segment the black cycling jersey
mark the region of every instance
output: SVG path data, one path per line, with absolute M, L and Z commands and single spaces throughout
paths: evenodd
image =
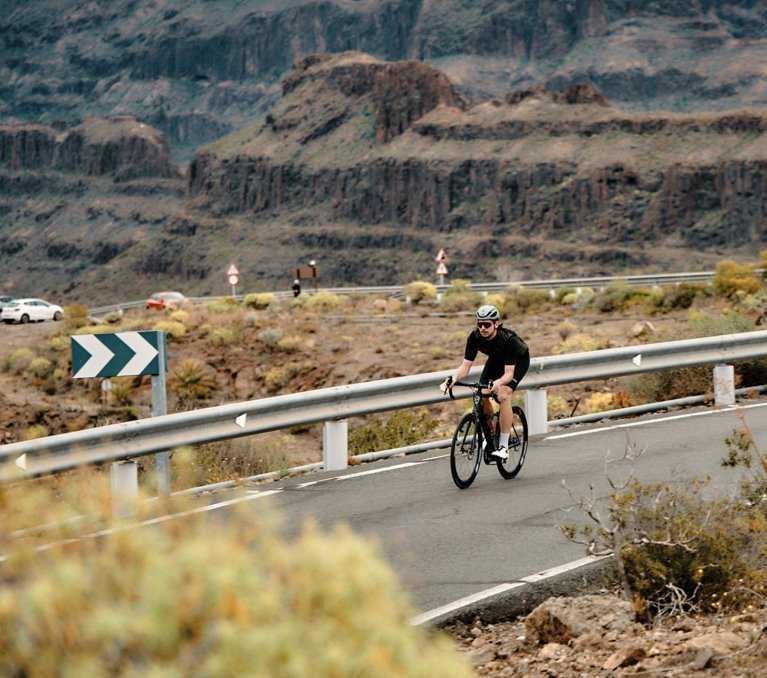
M 502 359 L 504 364 L 509 365 L 516 364 L 519 358 L 530 353 L 527 344 L 513 331 L 499 326 L 495 335 L 491 340 L 484 339 L 478 329 L 473 330 L 467 339 L 464 358 L 473 362 L 476 358 L 478 351 L 496 360 Z
M 515 365 L 514 378 L 518 384 L 527 372 L 530 362 L 528 345 L 513 331 L 499 326 L 496 333 L 492 339 L 485 339 L 477 329 L 473 330 L 467 339 L 464 359 L 474 362 L 479 351 L 489 356 L 480 378 L 481 382 L 486 383 L 490 380 L 498 379 L 504 375 L 506 365 Z

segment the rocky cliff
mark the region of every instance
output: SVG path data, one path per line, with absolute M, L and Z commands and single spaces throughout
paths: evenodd
M 279 81 L 296 60 L 317 52 L 363 51 L 385 61 L 418 60 L 441 69 L 471 104 L 490 98 L 501 99 L 510 91 L 534 87 L 560 91 L 583 81 L 603 92 L 614 105 L 633 111 L 663 109 L 682 111 L 726 110 L 767 104 L 767 76 L 761 66 L 767 58 L 767 0 L 665 0 L 649 3 L 638 0 L 471 0 L 261 0 L 244 3 L 237 0 L 70 0 L 3 1 L 0 5 L 0 117 L 15 117 L 48 125 L 59 118 L 74 126 L 85 115 L 131 114 L 167 133 L 176 157 L 186 159 L 196 147 L 261 118 L 280 97 Z
M 325 228 L 337 223 L 354 224 L 335 240 L 336 249 L 352 248 L 355 240 L 375 226 L 414 231 L 424 240 L 450 248 L 468 277 L 476 266 L 488 273 L 504 261 L 535 274 L 531 262 L 540 258 L 586 267 L 648 266 L 690 250 L 713 252 L 767 243 L 767 112 L 763 109 L 718 114 L 628 113 L 611 107 L 603 96 L 588 86 L 575 86 L 559 93 L 536 88 L 469 108 L 436 72 L 424 77 L 426 66 L 403 63 L 383 64 L 366 55 L 348 54 L 302 62 L 286 82 L 285 97 L 264 122 L 203 149 L 189 166 L 188 185 L 191 206 L 220 215 L 237 214 L 256 220 L 276 215 L 295 224 L 295 234 L 311 242 Z M 396 91 L 402 119 L 412 123 L 388 125 L 375 96 L 377 80 L 383 90 Z M 419 111 L 408 112 L 408 102 L 427 102 Z M 306 223 L 306 209 L 311 211 L 311 226 Z
M 132 116 L 116 116 L 106 120 L 87 117 L 79 127 L 68 130 L 59 124 L 56 128 L 14 121 L 0 121 L 0 168 L 15 170 L 64 170 L 91 176 L 112 175 L 117 181 L 140 177 L 170 177 L 178 174 L 178 169 L 172 164 L 166 137 L 159 131 L 135 120 Z

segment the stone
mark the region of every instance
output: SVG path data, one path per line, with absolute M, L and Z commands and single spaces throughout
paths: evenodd
M 567 643 L 571 640 L 586 633 L 604 633 L 624 631 L 634 623 L 636 615 L 634 608 L 629 602 L 612 595 L 589 595 L 576 598 L 550 598 L 533 610 L 524 620 L 531 642 L 543 643 L 552 642 Z
M 615 652 L 604 662 L 603 667 L 605 670 L 612 671 L 619 667 L 623 667 L 638 663 L 648 655 L 644 647 L 637 645 L 630 645 L 620 649 Z

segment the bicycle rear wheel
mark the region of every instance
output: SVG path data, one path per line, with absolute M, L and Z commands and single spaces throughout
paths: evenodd
M 452 477 L 457 487 L 461 489 L 466 489 L 472 484 L 478 472 L 482 456 L 481 442 L 477 424 L 473 413 L 464 415 L 456 429 L 453 438 L 450 456 L 450 464 Z
M 528 443 L 528 429 L 526 417 L 524 411 L 518 406 L 513 406 L 512 411 L 513 412 L 512 423 L 508 448 L 508 459 L 503 461 L 499 460 L 497 466 L 500 474 L 503 478 L 510 479 L 516 477 L 524 464 Z

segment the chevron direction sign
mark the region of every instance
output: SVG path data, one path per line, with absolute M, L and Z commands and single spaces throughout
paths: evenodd
M 165 357 L 165 333 L 158 331 L 140 331 L 105 334 L 71 335 L 72 365 L 73 378 L 151 375 L 161 374 L 160 350 Z M 162 374 L 167 370 L 167 365 L 162 365 Z

